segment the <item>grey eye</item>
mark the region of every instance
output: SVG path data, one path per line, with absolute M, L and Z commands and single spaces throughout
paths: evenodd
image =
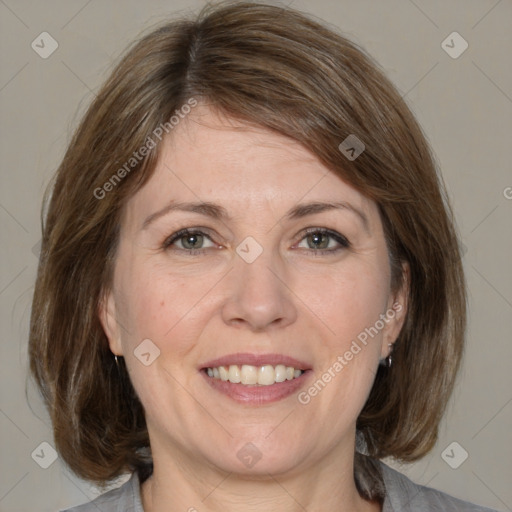
M 179 240 L 181 241 L 182 245 L 185 249 L 197 249 L 202 247 L 204 240 L 204 236 L 200 234 L 189 234 L 182 236 Z
M 317 233 L 309 234 L 306 238 L 309 248 L 314 249 L 324 249 L 329 246 L 330 236 L 324 233 Z

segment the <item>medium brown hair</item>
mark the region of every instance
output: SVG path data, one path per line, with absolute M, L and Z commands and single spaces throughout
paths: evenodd
M 374 386 L 356 424 L 369 456 L 411 461 L 425 455 L 436 442 L 438 425 L 450 394 L 461 357 L 466 319 L 465 286 L 453 215 L 427 143 L 410 110 L 390 82 L 361 49 L 331 29 L 294 10 L 257 3 L 226 3 L 206 7 L 197 17 L 164 24 L 135 43 L 114 70 L 83 117 L 57 172 L 43 228 L 42 248 L 32 308 L 29 349 L 32 372 L 49 409 L 59 453 L 76 474 L 102 484 L 123 473 L 148 467 L 143 448 L 150 446 L 143 409 L 122 363 L 119 372 L 98 317 L 98 305 L 111 285 L 122 206 L 152 175 L 160 147 L 157 143 L 98 199 L 98 193 L 136 152 L 154 138 L 155 130 L 192 98 L 234 118 L 281 133 L 302 144 L 327 167 L 379 206 L 390 257 L 393 291 L 403 284 L 402 262 L 407 262 L 410 270 L 406 320 L 394 347 L 392 368 L 379 367 Z M 337 146 L 352 133 L 366 145 L 363 154 L 351 161 Z M 359 488 L 363 496 L 371 496 L 372 490 Z

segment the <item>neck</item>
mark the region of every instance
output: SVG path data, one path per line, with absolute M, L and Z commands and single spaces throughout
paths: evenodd
M 366 501 L 358 495 L 354 479 L 354 453 L 344 454 L 335 449 L 325 457 L 304 469 L 299 466 L 288 472 L 280 474 L 264 474 L 244 475 L 225 472 L 210 464 L 174 453 L 171 457 L 154 457 L 154 470 L 152 476 L 143 483 L 141 491 L 144 512 L 173 512 L 177 511 L 200 512 L 207 510 L 211 512 L 232 512 L 242 510 L 246 512 L 268 512 L 269 509 L 284 512 L 302 512 L 306 510 L 321 510 L 325 512 L 377 512 L 382 510 L 380 503 Z M 154 455 L 163 451 L 153 450 Z

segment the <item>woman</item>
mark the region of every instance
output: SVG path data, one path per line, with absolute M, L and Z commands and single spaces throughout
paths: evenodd
M 230 3 L 203 10 L 197 20 L 168 23 L 136 43 L 113 72 L 84 117 L 58 171 L 48 209 L 32 313 L 30 343 L 31 368 L 51 413 L 57 449 L 75 474 L 102 485 L 125 473 L 133 473 L 128 483 L 73 511 L 316 510 L 328 511 L 485 510 L 416 484 L 380 462 L 385 456 L 412 462 L 429 452 L 436 440 L 438 425 L 452 389 L 461 356 L 465 323 L 465 286 L 451 210 L 421 130 L 395 89 L 364 53 L 349 41 L 293 10 L 254 3 Z

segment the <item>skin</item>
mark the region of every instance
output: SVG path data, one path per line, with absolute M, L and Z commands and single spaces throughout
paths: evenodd
M 309 151 L 286 137 L 218 115 L 201 104 L 165 140 L 153 177 L 124 206 L 112 288 L 100 306 L 100 316 L 113 354 L 124 356 L 132 381 L 145 409 L 154 463 L 154 475 L 141 486 L 145 511 L 238 511 L 299 510 L 348 511 L 381 510 L 380 504 L 367 502 L 358 495 L 352 473 L 356 420 L 369 394 L 380 359 L 386 357 L 401 328 L 405 316 L 405 288 L 393 295 L 390 290 L 390 270 L 385 240 L 377 206 L 322 165 Z M 397 302 L 404 306 L 306 406 L 298 402 L 296 393 L 280 401 L 262 405 L 240 404 L 210 388 L 197 366 L 209 360 L 238 352 L 285 354 L 306 362 L 313 368 L 301 392 L 330 368 L 365 328 L 371 326 Z M 222 220 L 194 212 L 170 211 L 142 227 L 146 218 L 165 207 L 171 201 L 211 201 L 224 207 L 231 218 Z M 324 211 L 290 221 L 284 217 L 293 206 L 314 201 L 345 201 L 367 217 L 367 230 L 359 216 L 347 208 Z M 164 248 L 164 241 L 181 228 L 201 228 L 210 238 L 191 240 L 200 251 L 192 254 L 186 251 L 187 236 Z M 348 238 L 351 247 L 345 248 L 329 236 L 315 252 L 315 237 L 303 232 L 307 228 L 328 228 Z M 236 253 L 236 247 L 249 235 L 264 249 L 254 262 L 248 263 Z M 133 352 L 144 339 L 150 339 L 161 353 L 148 367 Z M 245 466 L 236 455 L 248 442 L 256 446 L 262 457 L 251 469 Z

